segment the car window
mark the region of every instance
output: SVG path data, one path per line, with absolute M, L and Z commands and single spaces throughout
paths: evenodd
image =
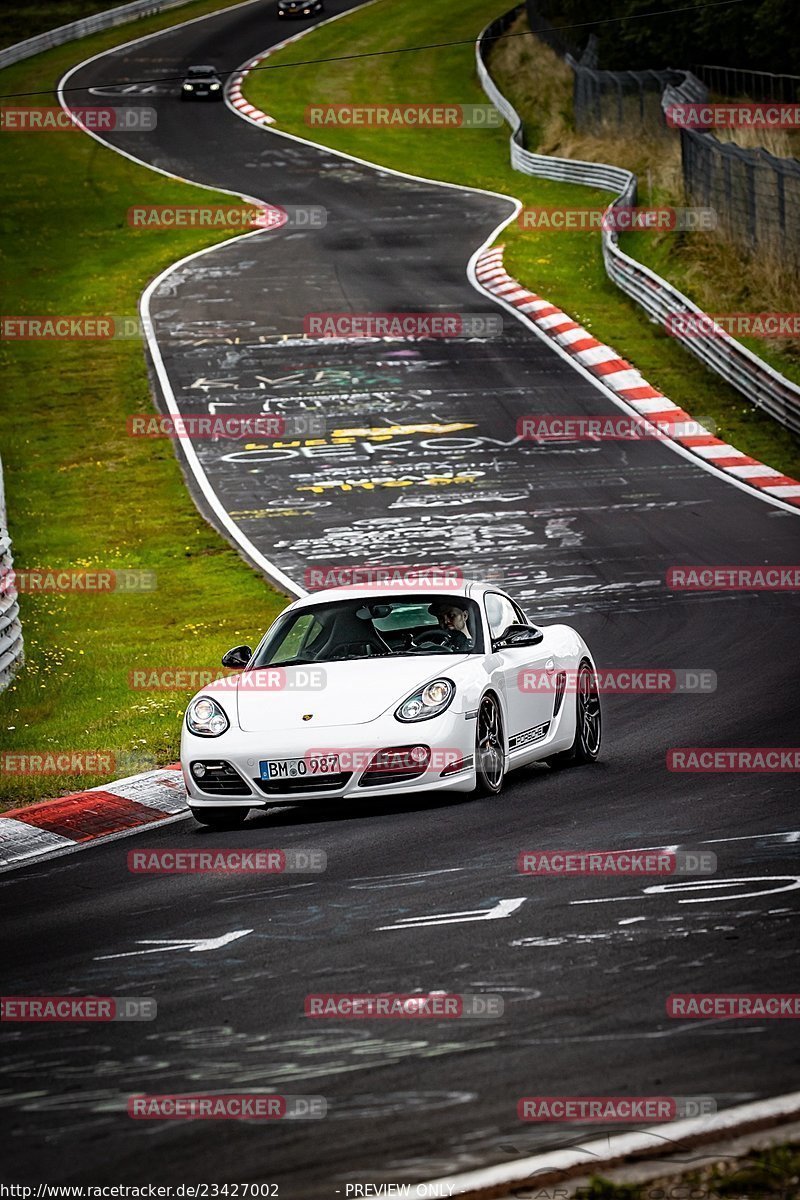
M 427 594 L 423 596 L 367 596 L 320 604 L 312 609 L 302 609 L 281 618 L 270 636 L 259 648 L 251 662 L 252 668 L 295 663 L 329 662 L 377 657 L 383 658 L 416 655 L 483 653 L 483 637 L 478 605 L 471 599 Z M 449 629 L 447 613 L 441 622 L 436 611 L 442 604 L 447 610 L 455 606 L 466 612 L 466 628 Z
M 522 615 L 513 603 L 506 597 L 498 593 L 487 593 L 485 599 L 486 613 L 492 637 L 497 639 L 509 625 L 521 623 L 525 623 Z
M 298 657 L 302 657 L 303 647 L 322 630 L 314 615 L 309 613 L 298 616 L 296 620 L 289 625 L 273 649 L 271 663 L 278 665 Z
M 373 617 L 373 624 L 379 631 L 386 631 L 412 629 L 427 626 L 438 627 L 437 618 L 429 612 L 427 604 L 401 604 L 393 607 L 391 612 L 384 617 Z

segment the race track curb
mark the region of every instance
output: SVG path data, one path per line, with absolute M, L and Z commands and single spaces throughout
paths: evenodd
M 505 1197 L 528 1198 L 568 1195 L 569 1187 L 550 1190 L 551 1184 L 562 1184 L 577 1177 L 601 1175 L 610 1168 L 635 1162 L 655 1163 L 669 1155 L 711 1144 L 723 1137 L 745 1134 L 778 1126 L 800 1116 L 800 1091 L 731 1107 L 708 1115 L 658 1125 L 625 1133 L 614 1133 L 570 1147 L 426 1181 L 426 1195 L 458 1197 L 462 1200 L 500 1200 Z
M 475 269 L 476 278 L 485 290 L 515 307 L 564 351 L 633 408 L 640 417 L 658 426 L 664 437 L 674 441 L 713 467 L 742 483 L 800 509 L 800 481 L 793 479 L 747 455 L 714 435 L 650 384 L 630 363 L 623 359 L 611 348 L 598 340 L 567 314 L 540 296 L 529 291 L 507 273 L 503 265 L 503 245 L 485 250 L 479 257 Z
M 90 842 L 121 837 L 143 826 L 153 826 L 170 822 L 188 812 L 184 783 L 178 763 L 167 767 L 135 775 L 63 797 L 0 814 L 0 872 L 82 848 Z

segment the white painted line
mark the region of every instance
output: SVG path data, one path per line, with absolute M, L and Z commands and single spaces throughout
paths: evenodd
M 553 331 L 559 327 L 571 323 L 571 318 L 560 310 L 559 312 L 538 318 L 538 323 L 541 328 Z
M 584 339 L 588 336 L 586 330 L 579 326 L 560 334 L 556 335 L 556 340 L 560 345 L 565 346 L 577 341 Z M 575 357 L 576 357 L 582 352 L 576 352 Z
M 183 777 L 180 771 L 167 770 L 160 772 L 152 772 L 144 775 L 116 781 L 103 786 L 102 790 L 143 805 L 168 813 L 187 812 L 187 800 Z
M 752 464 L 741 466 L 731 466 L 726 469 L 740 478 L 771 477 L 780 476 L 782 473 L 770 467 L 760 464 Z
M 53 850 L 71 846 L 75 843 L 68 838 L 11 817 L 0 817 L 0 865 L 22 863 Z
M 777 497 L 793 497 L 800 496 L 800 485 L 789 485 L 766 486 L 763 490 Z
M 577 356 L 585 365 L 591 365 L 603 362 L 616 360 L 620 357 L 617 352 L 611 348 L 601 344 L 602 345 L 577 352 Z M 545 322 L 541 322 L 543 326 Z
M 629 401 L 639 413 L 646 414 L 671 410 L 678 410 L 679 406 L 663 397 L 658 397 L 641 400 L 635 400 Z M 582 353 L 592 353 L 590 351 Z
M 603 378 L 611 388 L 617 391 L 632 388 L 647 386 L 647 382 L 636 369 L 626 369 L 606 374 Z
M 445 913 L 416 918 L 403 918 L 393 925 L 377 927 L 378 931 L 415 928 L 457 923 L 465 923 L 506 918 L 519 909 L 526 898 L 502 899 L 490 909 L 467 910 L 460 913 Z
M 491 1188 L 525 1184 L 529 1194 L 533 1195 L 532 1181 L 560 1172 L 577 1175 L 588 1169 L 594 1174 L 628 1157 L 653 1159 L 684 1148 L 693 1141 L 708 1140 L 710 1134 L 728 1133 L 740 1127 L 762 1122 L 777 1122 L 797 1115 L 800 1111 L 800 1091 L 772 1098 L 732 1107 L 713 1114 L 658 1125 L 634 1132 L 610 1135 L 572 1147 L 429 1181 L 417 1187 L 425 1188 L 428 1195 L 468 1194 Z
M 110 955 L 96 956 L 93 961 L 101 961 L 157 953 L 185 950 L 192 953 L 213 951 L 220 948 L 253 932 L 252 928 L 233 931 L 215 938 L 169 939 L 142 939 L 137 941 L 136 945 L 150 946 L 154 948 Z
M 705 459 L 712 460 L 717 458 L 738 457 L 746 457 L 742 452 L 727 443 L 707 446 L 698 446 L 694 447 L 695 453 Z
M 145 832 L 149 833 L 166 825 L 188 820 L 190 815 L 187 810 L 160 820 L 150 821 L 143 825 L 81 841 L 74 841 L 70 839 L 61 839 L 65 844 L 48 849 L 44 848 L 41 853 L 33 857 L 25 857 L 9 859 L 0 866 L 0 874 L 9 872 L 26 867 L 32 863 L 36 864 L 58 858 L 137 835 Z M 13 820 L 13 818 L 0 817 L 0 822 Z

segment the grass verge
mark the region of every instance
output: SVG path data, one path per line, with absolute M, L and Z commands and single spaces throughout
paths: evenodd
M 621 1184 L 599 1177 L 575 1194 L 582 1200 L 662 1200 L 671 1197 L 695 1197 L 699 1200 L 787 1200 L 800 1194 L 800 1144 L 785 1144 L 750 1153 L 734 1162 L 723 1160 L 698 1170 L 634 1185 Z
M 445 181 L 492 189 L 517 196 L 526 208 L 587 206 L 608 203 L 608 193 L 531 178 L 512 171 L 509 163 L 508 128 L 498 129 L 309 126 L 304 117 L 308 105 L 444 102 L 481 103 L 486 100 L 476 78 L 473 47 L 469 44 L 344 61 L 301 64 L 301 60 L 347 56 L 356 47 L 361 54 L 468 38 L 509 7 L 509 0 L 440 0 L 434 5 L 422 5 L 416 0 L 391 0 L 391 18 L 386 0 L 355 12 L 270 56 L 268 66 L 290 68 L 250 73 L 244 89 L 250 101 L 276 118 L 277 128 L 384 165 Z M 618 291 L 605 274 L 597 235 L 525 229 L 514 223 L 503 232 L 507 269 L 522 283 L 564 309 L 641 370 L 649 381 L 740 449 L 790 475 L 800 474 L 800 442 L 717 378 L 650 321 L 636 305 Z
M 0 342 L 5 384 L 0 426 L 9 520 L 17 568 L 139 568 L 155 572 L 158 587 L 150 593 L 22 595 L 20 601 L 27 664 L 0 698 L 0 743 L 5 751 L 103 750 L 120 758 L 112 777 L 176 759 L 182 711 L 189 692 L 145 692 L 129 688 L 129 670 L 144 667 L 214 667 L 229 645 L 257 638 L 284 602 L 200 517 L 190 499 L 170 441 L 126 437 L 126 417 L 153 410 L 142 343 L 137 339 L 104 342 Z M 77 131 L 7 135 L 0 224 L 5 237 L 6 314 L 136 315 L 138 298 L 147 282 L 177 258 L 227 237 L 201 230 L 172 231 L 132 230 L 125 222 L 130 204 L 231 203 L 231 197 L 177 183 L 137 165 Z M 225 0 L 207 1 L 74 43 L 9 68 L 0 75 L 2 93 L 52 88 L 68 66 L 114 44 L 228 5 Z M 0 810 L 101 783 L 109 774 L 22 775 L 0 770 Z M 23 103 L 55 103 L 55 99 L 37 97 Z

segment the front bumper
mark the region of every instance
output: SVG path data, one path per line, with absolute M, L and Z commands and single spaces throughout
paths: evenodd
M 190 91 L 181 89 L 181 97 L 186 100 L 218 101 L 223 99 L 223 92 L 221 88 L 212 92 L 209 90 L 199 92 L 195 90 Z
M 323 11 L 323 4 L 311 4 L 301 5 L 293 9 L 278 8 L 278 17 L 307 17 L 317 15 Z
M 232 728 L 218 738 L 199 738 L 183 728 L 181 744 L 181 766 L 191 807 L 260 807 L 297 802 L 395 796 L 426 791 L 472 791 L 476 782 L 474 758 L 475 719 L 448 710 L 440 716 L 423 722 L 399 723 L 391 714 L 364 725 L 329 727 L 314 731 L 307 728 L 255 733 Z M 334 786 L 302 780 L 269 783 L 281 789 L 267 792 L 259 782 L 259 761 L 271 759 L 302 759 L 311 754 L 339 754 L 343 769 Z M 419 745 L 431 747 L 431 761 L 422 773 L 410 779 L 400 778 L 362 785 L 372 753 L 393 747 Z M 228 763 L 238 777 L 228 775 L 232 786 L 241 787 L 241 793 L 206 791 L 191 774 L 192 762 L 216 760 Z

